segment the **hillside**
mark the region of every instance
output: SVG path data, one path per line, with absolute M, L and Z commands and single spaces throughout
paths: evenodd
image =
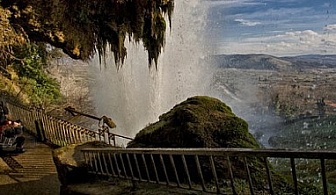
M 336 55 L 307 55 L 284 57 L 278 57 L 270 55 L 262 54 L 234 54 L 232 55 L 215 55 L 211 57 L 211 60 L 221 68 L 232 68 L 245 69 L 268 70 L 286 71 L 293 70 L 298 70 L 316 68 L 336 68 Z

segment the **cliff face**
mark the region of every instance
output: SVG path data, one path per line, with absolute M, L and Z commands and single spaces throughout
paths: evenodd
M 126 36 L 137 42 L 142 40 L 145 48 L 148 52 L 149 63 L 156 62 L 164 43 L 166 24 L 164 13 L 170 18 L 173 8 L 173 0 L 138 0 L 130 1 L 120 0 L 116 1 L 106 0 L 55 0 L 51 1 L 39 0 L 15 0 L 11 1 L 1 1 L 1 6 L 8 13 L 7 17 L 11 28 L 20 33 L 20 35 L 34 41 L 40 41 L 49 43 L 54 46 L 61 48 L 71 57 L 77 59 L 89 59 L 97 51 L 102 58 L 107 48 L 113 52 L 117 63 L 118 64 L 122 63 L 127 54 L 124 44 Z

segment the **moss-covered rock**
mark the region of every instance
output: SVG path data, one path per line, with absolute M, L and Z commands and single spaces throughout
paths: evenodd
M 129 143 L 127 147 L 162 147 L 185 148 L 189 147 L 196 148 L 259 148 L 259 144 L 248 131 L 248 126 L 247 122 L 235 115 L 229 106 L 215 98 L 204 96 L 197 96 L 188 99 L 185 101 L 177 105 L 170 111 L 160 116 L 159 121 L 146 127 L 137 134 L 134 140 Z
M 128 144 L 128 148 L 143 147 L 172 148 L 246 148 L 259 149 L 260 146 L 254 137 L 249 133 L 247 122 L 234 114 L 229 106 L 215 98 L 204 96 L 197 96 L 189 98 L 185 101 L 177 105 L 168 112 L 159 117 L 159 121 L 146 127 L 137 134 L 134 140 Z M 249 165 L 254 187 L 263 192 L 268 184 L 264 158 L 250 157 L 247 160 Z M 247 182 L 248 177 L 245 168 L 244 159 L 236 157 L 231 157 L 231 166 L 235 179 Z M 230 177 L 228 168 L 229 166 L 226 157 L 214 157 L 218 179 L 223 182 L 228 181 Z M 213 175 L 209 158 L 205 156 L 199 156 L 202 168 L 204 180 L 211 185 L 213 181 Z M 274 171 L 270 164 L 269 167 L 273 174 L 274 185 L 278 189 L 284 190 L 290 188 L 285 179 Z M 200 182 L 198 176 L 195 162 L 193 158 L 186 157 L 189 169 L 194 171 L 189 172 L 194 183 Z M 184 168 L 179 158 L 175 158 L 178 172 L 183 172 Z

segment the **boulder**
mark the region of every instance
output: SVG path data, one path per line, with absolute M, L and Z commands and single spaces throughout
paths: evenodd
M 204 96 L 198 96 L 189 98 L 171 109 L 170 111 L 160 116 L 158 121 L 146 127 L 138 133 L 133 141 L 129 142 L 127 148 L 134 148 L 139 147 L 148 148 L 246 148 L 259 149 L 260 145 L 249 131 L 247 122 L 234 114 L 229 106 L 215 98 Z M 246 159 L 249 163 L 251 175 L 255 187 L 262 189 L 267 185 L 264 158 L 250 157 Z M 231 167 L 234 173 L 234 178 L 246 181 L 248 177 L 245 168 L 244 159 L 236 157 L 231 157 Z M 218 177 L 222 181 L 229 181 L 230 177 L 228 167 L 228 162 L 226 157 L 214 157 Z M 204 180 L 208 183 L 213 182 L 213 176 L 210 159 L 204 155 L 199 157 L 201 163 Z M 190 170 L 190 175 L 194 183 L 200 183 L 194 158 L 186 156 L 187 163 Z M 272 178 L 276 181 L 274 185 L 280 188 L 287 188 L 288 186 L 284 179 L 275 172 L 269 164 L 274 177 Z M 180 158 L 176 155 L 175 162 L 177 171 L 183 173 L 184 168 Z M 162 174 L 158 178 L 165 178 Z M 186 178 L 180 178 L 181 181 Z M 159 161 L 160 159 L 153 159 Z M 169 175 L 173 179 L 174 177 Z
M 189 98 L 185 101 L 177 105 L 168 112 L 159 117 L 159 121 L 146 127 L 137 134 L 134 140 L 129 143 L 127 147 L 133 148 L 136 147 L 159 147 L 182 148 L 260 148 L 259 144 L 249 132 L 247 122 L 234 114 L 229 106 L 215 98 L 204 96 L 197 96 Z

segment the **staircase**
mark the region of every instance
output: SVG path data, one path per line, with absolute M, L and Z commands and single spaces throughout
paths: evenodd
M 36 141 L 35 137 L 25 134 L 26 141 L 24 147 L 27 152 L 21 153 L 8 153 L 0 154 L 0 190 L 1 194 L 14 195 L 36 194 L 41 195 L 53 195 L 59 194 L 59 187 L 60 185 L 58 180 L 56 168 L 53 162 L 52 155 L 51 156 L 52 149 L 48 146 L 42 143 Z

